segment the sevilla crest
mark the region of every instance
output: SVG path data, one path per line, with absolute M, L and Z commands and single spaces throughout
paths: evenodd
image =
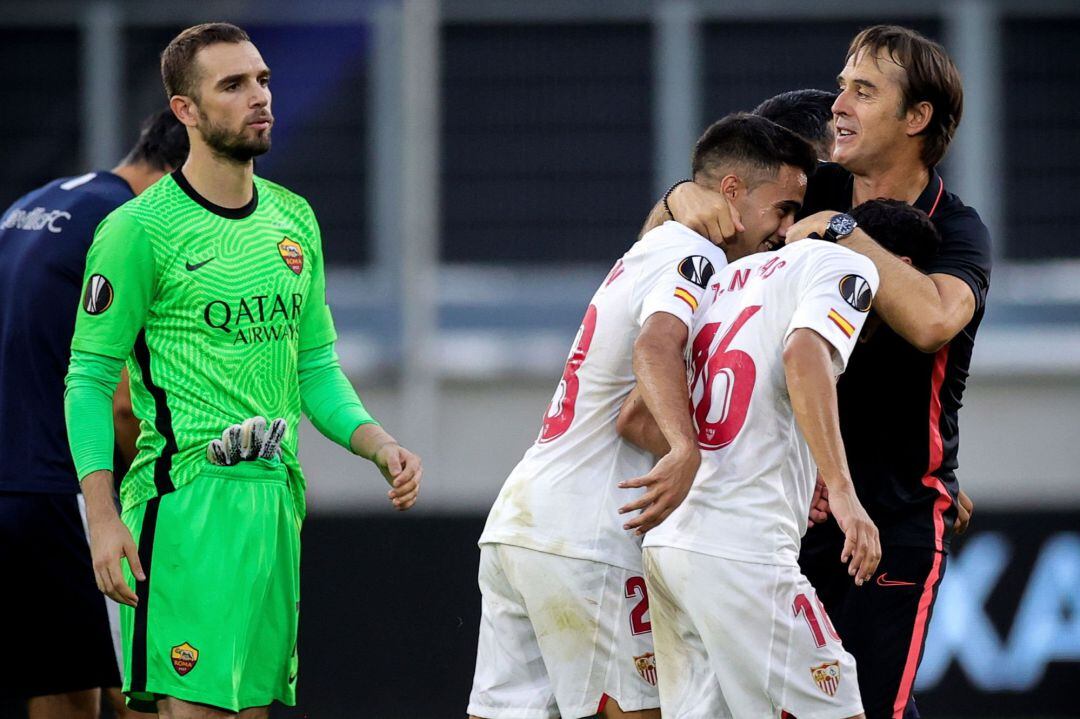
M 841 678 L 840 673 L 839 660 L 831 662 L 825 663 L 811 668 L 810 671 L 815 682 L 824 693 L 831 697 L 835 695 Z
M 657 682 L 657 678 L 655 657 L 653 653 L 649 652 L 639 656 L 635 656 L 634 659 L 635 668 L 641 677 L 652 686 L 656 686 Z

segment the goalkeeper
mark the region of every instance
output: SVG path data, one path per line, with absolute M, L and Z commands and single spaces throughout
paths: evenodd
M 324 261 L 318 224 L 306 200 L 253 174 L 253 158 L 269 150 L 272 121 L 268 68 L 242 29 L 223 23 L 185 29 L 162 53 L 162 73 L 172 111 L 187 129 L 192 149 L 185 165 L 109 215 L 99 227 L 87 258 L 83 294 L 73 337 L 65 404 L 70 446 L 86 500 L 95 573 L 100 590 L 121 604 L 126 693 L 130 706 L 176 719 L 267 717 L 271 701 L 295 704 L 300 528 L 305 511 L 303 475 L 297 459 L 297 428 L 301 408 L 323 435 L 375 463 L 391 485 L 389 499 L 401 511 L 415 503 L 421 477 L 420 458 L 403 448 L 370 417 L 341 370 L 334 349 L 336 334 L 325 298 Z M 112 391 L 126 359 L 134 410 L 141 423 L 137 456 L 121 486 L 122 522 L 112 495 Z

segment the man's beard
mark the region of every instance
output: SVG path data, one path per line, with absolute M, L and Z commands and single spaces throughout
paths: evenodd
M 237 134 L 224 127 L 215 124 L 206 117 L 203 122 L 199 124 L 199 128 L 204 140 L 214 154 L 224 159 L 241 164 L 246 163 L 254 158 L 267 152 L 271 146 L 270 128 L 258 135 L 252 140 L 245 139 L 242 134 Z

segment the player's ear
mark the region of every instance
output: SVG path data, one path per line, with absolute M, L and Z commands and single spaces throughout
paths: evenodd
M 910 257 L 904 256 L 898 256 L 898 260 L 899 259 L 906 264 L 910 265 L 908 266 L 913 266 L 913 263 Z
M 914 104 L 906 110 L 906 132 L 908 136 L 914 136 L 919 134 L 925 130 L 931 120 L 933 113 L 933 105 L 929 102 L 923 101 Z
M 739 189 L 743 184 L 739 177 L 733 174 L 730 174 L 723 177 L 720 183 L 720 192 L 730 199 L 735 199 L 739 193 Z
M 187 96 L 179 95 L 175 95 L 170 98 L 169 105 L 174 114 L 181 123 L 188 127 L 196 127 L 198 122 L 197 109 L 193 99 Z

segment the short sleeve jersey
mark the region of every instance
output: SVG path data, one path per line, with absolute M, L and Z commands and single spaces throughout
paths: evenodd
M 954 276 L 967 284 L 975 298 L 975 311 L 971 320 L 951 342 L 934 354 L 922 353 L 884 323 L 867 332 L 853 354 L 849 371 L 842 377 L 838 387 L 841 427 L 852 477 L 859 497 L 880 530 L 882 544 L 948 550 L 955 513 L 953 501 L 959 490 L 956 474 L 959 442 L 958 418 L 977 332 L 984 315 L 992 267 L 990 235 L 976 211 L 947 190 L 940 174 L 931 170 L 929 183 L 913 205 L 927 213 L 941 235 L 940 251 L 924 272 Z M 823 164 L 809 182 L 803 214 L 827 210 L 847 211 L 852 206 L 852 176 L 839 165 Z M 837 551 L 844 539 L 833 521 L 812 528 L 805 541 L 806 550 Z M 881 422 L 881 407 L 889 407 L 890 422 Z
M 731 264 L 719 276 L 719 295 L 694 328 L 690 372 L 691 403 L 703 457 L 701 466 L 686 500 L 661 524 L 646 535 L 644 546 L 668 546 L 741 561 L 796 566 L 801 536 L 805 531 L 817 468 L 796 422 L 787 391 L 783 354 L 786 338 L 800 327 L 813 330 L 831 345 L 835 374 L 842 374 L 869 310 L 879 279 L 871 260 L 832 243 L 806 239 L 775 252 L 756 254 Z
M 302 512 L 304 481 L 296 456 L 300 403 L 297 372 L 298 352 L 333 342 L 336 336 L 326 298 L 320 231 L 307 201 L 270 181 L 255 177 L 252 202 L 240 209 L 222 208 L 201 197 L 178 170 L 108 216 L 98 229 L 87 259 L 83 293 L 71 349 L 127 360 L 134 410 L 141 424 L 137 456 L 121 487 L 122 503 L 130 507 L 193 481 L 206 462 L 206 445 L 230 425 L 256 414 L 289 422 L 281 453 Z
M 0 434 L 9 450 L 0 463 L 0 491 L 77 494 L 79 486 L 68 446 L 64 417 L 64 383 L 86 257 L 96 228 L 104 217 L 135 195 L 125 179 L 108 172 L 97 172 L 56 180 L 18 199 L 0 218 L 0 366 Z
M 576 336 L 560 382 L 544 416 L 538 439 L 510 474 L 492 508 L 480 543 L 504 543 L 641 571 L 640 539 L 621 529 L 626 517 L 619 516 L 617 508 L 636 498 L 642 490 L 618 489 L 617 482 L 646 474 L 654 462 L 653 456 L 618 437 L 615 423 L 623 402 L 636 383 L 632 365 L 633 345 L 648 317 L 661 312 L 673 315 L 690 327 L 711 302 L 714 273 L 727 263 L 721 249 L 679 224 L 670 221 L 644 235 L 614 266 L 592 298 Z

